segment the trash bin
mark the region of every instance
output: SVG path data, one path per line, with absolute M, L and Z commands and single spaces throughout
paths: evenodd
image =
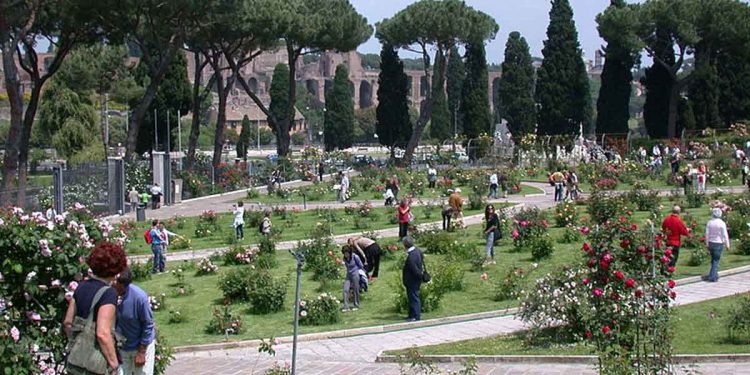
M 138 222 L 142 222 L 146 221 L 145 210 L 145 205 L 140 204 L 136 209 L 136 221 Z

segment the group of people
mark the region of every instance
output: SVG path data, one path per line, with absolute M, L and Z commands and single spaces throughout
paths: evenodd
M 718 272 L 721 256 L 724 250 L 729 250 L 731 246 L 726 224 L 722 219 L 723 210 L 718 207 L 711 208 L 711 219 L 707 222 L 705 230 L 704 241 L 705 246 L 711 257 L 711 263 L 709 273 L 702 276 L 703 280 L 709 282 L 716 282 L 719 278 Z M 662 225 L 662 230 L 666 236 L 666 245 L 671 248 L 672 256 L 668 264 L 671 267 L 675 267 L 677 263 L 682 243 L 681 237 L 692 235 L 680 217 L 681 209 L 679 206 L 674 206 L 670 215 L 663 220 Z
M 574 169 L 570 169 L 565 171 L 559 167 L 556 171 L 548 176 L 548 181 L 554 188 L 554 202 L 560 202 L 567 199 L 577 200 L 580 193 L 579 179 Z
M 150 245 L 152 251 L 153 257 L 152 273 L 163 272 L 165 271 L 166 263 L 166 255 L 171 237 L 182 237 L 166 229 L 163 222 L 159 220 L 153 220 L 152 223 L 151 228 L 147 229 L 144 235 L 145 242 Z
M 66 366 L 67 373 L 75 375 L 83 374 L 142 375 L 153 374 L 155 359 L 155 326 L 152 312 L 147 294 L 132 282 L 132 273 L 127 267 L 127 258 L 121 246 L 109 243 L 102 243 L 93 248 L 86 261 L 91 270 L 88 277 L 78 283 L 72 296 L 66 297 L 69 301 L 63 323 L 64 330 L 69 339 L 70 352 Z
M 232 206 L 233 221 L 232 225 L 235 231 L 235 236 L 238 241 L 244 240 L 245 210 L 243 201 L 239 201 L 237 204 Z M 271 211 L 266 210 L 260 223 L 258 229 L 260 234 L 268 237 L 271 233 L 272 224 L 271 219 Z
M 343 263 L 346 268 L 346 274 L 343 287 L 343 312 L 355 311 L 359 308 L 360 304 L 359 298 L 361 290 L 367 291 L 370 282 L 377 280 L 379 274 L 380 264 L 381 249 L 377 242 L 368 237 L 360 236 L 355 236 L 347 240 L 347 244 L 342 249 Z M 349 304 L 350 297 L 352 297 L 354 307 L 350 309 Z
M 156 183 L 148 189 L 150 190 L 139 193 L 137 189 L 133 186 L 128 194 L 128 201 L 131 207 L 131 212 L 135 212 L 139 206 L 146 208 L 151 202 L 151 208 L 156 209 L 160 208 L 161 201 L 163 194 L 162 188 Z

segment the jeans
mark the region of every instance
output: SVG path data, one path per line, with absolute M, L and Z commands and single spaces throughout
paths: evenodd
M 408 318 L 411 319 L 420 320 L 421 316 L 421 308 L 420 289 L 418 286 L 415 288 L 411 288 L 407 286 L 406 288 L 406 292 L 408 304 Z
M 672 248 L 672 258 L 669 263 L 668 266 L 676 266 L 678 260 L 680 248 L 679 246 L 668 245 Z
M 494 199 L 498 198 L 497 197 L 497 184 L 490 184 L 490 188 L 488 198 L 491 197 Z
M 359 309 L 359 274 L 355 272 L 356 273 L 347 273 L 345 281 L 343 287 L 343 297 L 344 309 L 347 310 L 349 309 L 349 299 L 350 289 L 353 289 L 354 301 L 354 307 Z
M 447 230 L 451 227 L 450 226 L 452 215 L 452 211 L 450 210 L 445 210 L 442 212 L 442 216 L 443 230 Z
M 487 258 L 494 258 L 494 230 L 486 235 L 486 244 L 485 249 Z
M 724 245 L 723 243 L 716 243 L 710 242 L 708 245 L 708 249 L 711 255 L 711 265 L 710 270 L 708 276 L 708 280 L 713 282 L 718 281 L 719 277 L 718 272 L 719 265 L 721 256 L 723 251 Z
M 367 260 L 367 272 L 372 272 L 371 275 L 372 277 L 377 278 L 379 274 L 380 258 L 381 250 L 378 244 L 374 243 L 364 249 Z
M 436 180 L 428 179 L 428 188 L 432 188 L 431 189 L 436 187 Z
M 243 229 L 244 224 L 240 224 L 235 226 L 236 238 L 240 240 L 243 239 L 244 239 L 244 227 Z
M 155 349 L 155 342 L 152 342 L 146 349 L 146 362 L 144 366 L 140 367 L 136 367 L 134 363 L 135 357 L 137 353 L 137 350 L 131 351 L 120 351 L 122 357 L 121 372 L 122 375 L 152 375 L 154 371 Z
M 153 263 L 152 272 L 154 273 L 159 272 L 163 272 L 165 269 L 165 256 L 163 250 L 163 244 L 153 244 L 151 245 L 153 256 Z
M 408 227 L 409 223 L 399 223 L 399 239 L 402 239 L 408 235 Z
M 554 201 L 562 201 L 563 199 L 563 184 L 561 183 L 555 183 L 554 188 Z

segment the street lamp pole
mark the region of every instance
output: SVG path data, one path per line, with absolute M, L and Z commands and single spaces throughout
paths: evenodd
M 302 271 L 305 260 L 304 253 L 289 250 L 291 254 L 295 257 L 297 263 L 296 274 L 295 303 L 294 307 L 293 330 L 293 345 L 292 349 L 291 372 L 292 375 L 296 375 L 296 361 L 297 349 L 298 333 L 299 321 L 300 295 Z
M 457 128 L 457 112 L 458 106 L 455 106 L 454 109 L 454 133 L 452 145 L 452 150 L 454 154 L 456 152 L 456 148 Z

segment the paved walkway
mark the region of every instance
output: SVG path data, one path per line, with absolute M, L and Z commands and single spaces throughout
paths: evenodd
M 523 324 L 512 315 L 492 318 L 431 326 L 384 333 L 300 342 L 298 346 L 298 368 L 300 374 L 399 374 L 398 365 L 374 362 L 381 351 L 403 349 L 415 346 L 431 345 L 511 333 L 523 329 Z M 191 374 L 262 374 L 264 369 L 276 362 L 288 362 L 291 357 L 291 343 L 276 345 L 276 358 L 258 354 L 256 348 L 242 348 L 184 353 L 179 353 L 167 373 L 176 375 Z M 722 277 L 720 284 L 698 282 L 678 286 L 675 305 L 694 303 L 750 291 L 750 271 Z M 575 373 L 596 374 L 595 369 L 589 365 L 551 365 L 482 363 L 480 367 L 480 374 L 560 374 Z M 750 366 L 717 363 L 698 365 L 699 371 L 706 374 L 733 374 L 750 373 Z M 681 366 L 689 371 L 697 368 L 687 366 Z M 455 368 L 455 363 L 447 367 Z

